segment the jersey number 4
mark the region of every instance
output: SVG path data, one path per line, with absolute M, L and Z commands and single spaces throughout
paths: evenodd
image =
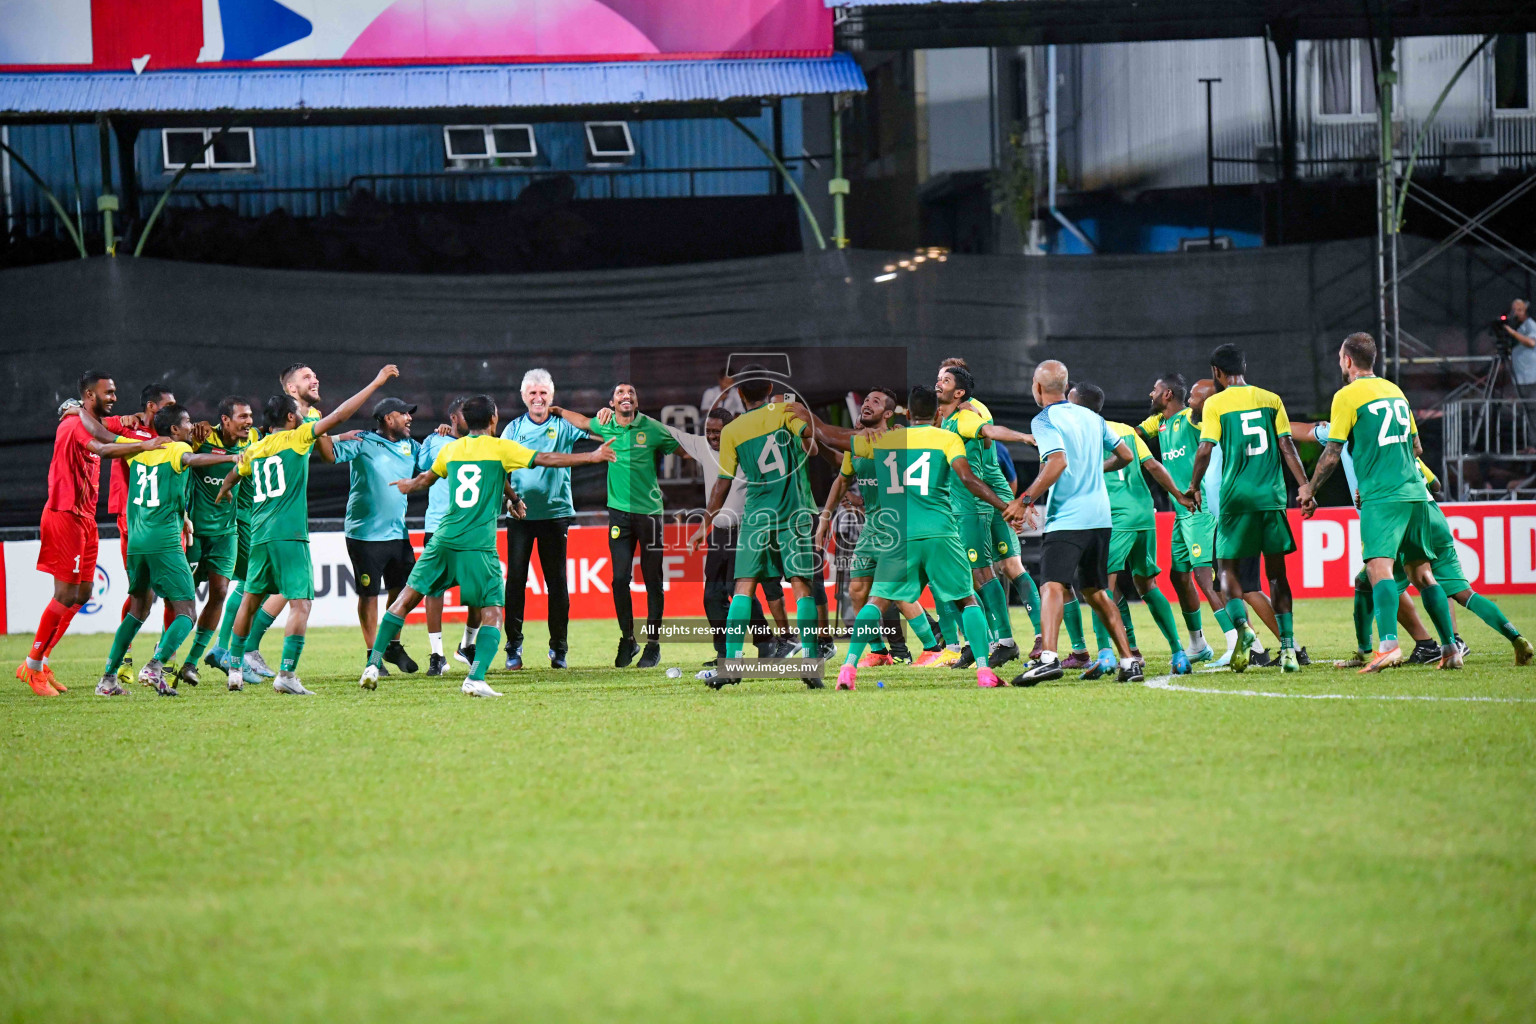
M 901 493 L 908 488 L 914 489 L 919 495 L 926 496 L 929 491 L 930 469 L 930 452 L 923 452 L 902 472 L 899 466 L 897 453 L 893 451 L 887 454 L 884 463 L 890 474 L 890 484 L 885 489 L 885 493 L 892 494 Z
M 280 456 L 273 456 L 255 460 L 252 465 L 253 501 L 260 502 L 283 495 L 286 491 L 285 470 Z
M 158 473 L 141 463 L 135 463 L 137 490 L 133 503 L 138 506 L 154 508 L 160 506 L 160 500 L 158 494 Z
M 1378 441 L 1380 446 L 1407 442 L 1411 432 L 1411 418 L 1409 409 L 1405 399 L 1381 399 L 1366 406 L 1369 412 L 1380 414 L 1382 421 Z M 1397 434 L 1391 433 L 1393 426 L 1401 426 L 1402 432 Z

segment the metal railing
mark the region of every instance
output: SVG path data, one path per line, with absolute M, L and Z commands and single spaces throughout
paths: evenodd
M 1530 473 L 1536 474 L 1536 399 L 1479 398 L 1448 401 L 1444 407 L 1444 442 L 1443 477 L 1462 500 L 1477 500 L 1491 492 L 1506 498 L 1507 490 L 1468 486 L 1466 471 L 1468 463 L 1500 462 L 1521 465 Z
M 772 166 L 738 166 L 726 167 L 648 168 L 615 167 L 564 171 L 546 168 L 505 168 L 481 171 L 459 170 L 404 174 L 365 174 L 352 177 L 347 187 L 349 191 L 366 190 L 384 202 L 486 202 L 513 201 L 534 182 L 571 179 L 577 199 L 602 199 L 664 197 L 693 198 L 714 195 L 765 194 L 772 191 L 777 173 Z

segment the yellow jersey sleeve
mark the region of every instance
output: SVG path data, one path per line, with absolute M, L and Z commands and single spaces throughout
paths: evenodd
M 1200 436 L 1200 441 L 1220 442 L 1222 435 L 1220 419 L 1222 410 L 1222 403 L 1218 401 L 1221 395 L 1213 395 L 1206 401 L 1203 411 Z
M 1275 410 L 1275 430 L 1277 437 L 1285 437 L 1291 435 L 1291 426 L 1283 400 L 1277 395 L 1271 395 L 1272 403 Z
M 1353 395 L 1350 394 L 1351 386 L 1346 386 L 1335 393 L 1331 407 L 1328 434 L 1329 441 L 1346 444 L 1357 419 L 1357 407 Z
M 844 452 L 842 456 L 840 471 L 840 475 L 851 478 L 855 476 L 852 460 L 852 452 Z
M 252 462 L 263 446 L 261 439 L 257 439 L 242 451 L 236 465 L 237 474 L 242 477 L 249 477 L 252 473 Z
M 456 446 L 456 441 L 443 446 L 438 452 L 436 457 L 430 468 L 431 472 L 440 479 L 446 479 L 448 472 L 449 452 Z
M 1163 420 L 1161 413 L 1153 413 L 1141 422 L 1138 426 L 1141 431 L 1148 435 L 1154 435 L 1158 433 L 1161 427 Z
M 192 454 L 192 448 L 187 443 L 174 441 L 164 447 L 170 449 L 168 461 L 172 464 L 173 472 L 180 474 L 186 468 L 184 460 L 186 456 Z
M 786 410 L 784 421 L 786 427 L 798 437 L 804 437 L 808 426 L 802 419 Z
M 850 455 L 862 458 L 874 458 L 875 442 L 866 435 L 854 435 L 851 439 L 851 448 Z M 851 475 L 851 460 L 848 464 L 850 468 L 844 471 Z
M 947 462 L 952 463 L 958 459 L 966 458 L 966 451 L 964 443 L 958 434 L 945 430 L 940 432 L 942 448 Z
M 1420 473 L 1429 485 L 1437 483 L 1438 479 L 1431 469 L 1422 459 L 1417 459 L 1417 465 Z
M 1126 440 L 1132 442 L 1131 446 L 1138 465 L 1152 458 L 1152 453 L 1139 434 L 1133 434 L 1126 438 Z
M 1409 418 L 1409 432 L 1410 436 L 1417 436 L 1418 432 L 1416 419 L 1410 407 L 1408 412 Z
M 985 424 L 985 420 L 975 411 L 968 409 L 962 409 L 955 416 L 956 433 L 961 437 L 967 439 L 975 439 L 979 437 L 981 429 Z
M 537 453 L 514 441 L 506 439 L 497 439 L 501 442 L 499 446 L 502 465 L 505 470 L 509 471 L 532 468 Z
M 734 428 L 740 419 L 726 426 L 722 432 L 720 443 L 718 463 L 718 475 L 722 478 L 734 478 L 738 468 L 738 461 Z

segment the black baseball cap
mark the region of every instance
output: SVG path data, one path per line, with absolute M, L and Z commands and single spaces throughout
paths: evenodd
M 372 415 L 375 420 L 382 421 L 391 413 L 405 413 L 414 414 L 417 409 L 417 405 L 409 405 L 401 399 L 393 397 L 388 397 L 380 401 L 375 405 Z

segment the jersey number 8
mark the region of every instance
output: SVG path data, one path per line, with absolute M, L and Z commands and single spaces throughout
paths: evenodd
M 461 508 L 471 508 L 478 504 L 481 495 L 480 486 L 482 474 L 480 466 L 472 464 L 460 465 L 456 474 L 458 482 L 453 491 L 454 504 Z
M 286 491 L 285 470 L 280 456 L 275 455 L 253 461 L 252 478 L 254 486 L 252 498 L 255 503 L 282 496 Z

